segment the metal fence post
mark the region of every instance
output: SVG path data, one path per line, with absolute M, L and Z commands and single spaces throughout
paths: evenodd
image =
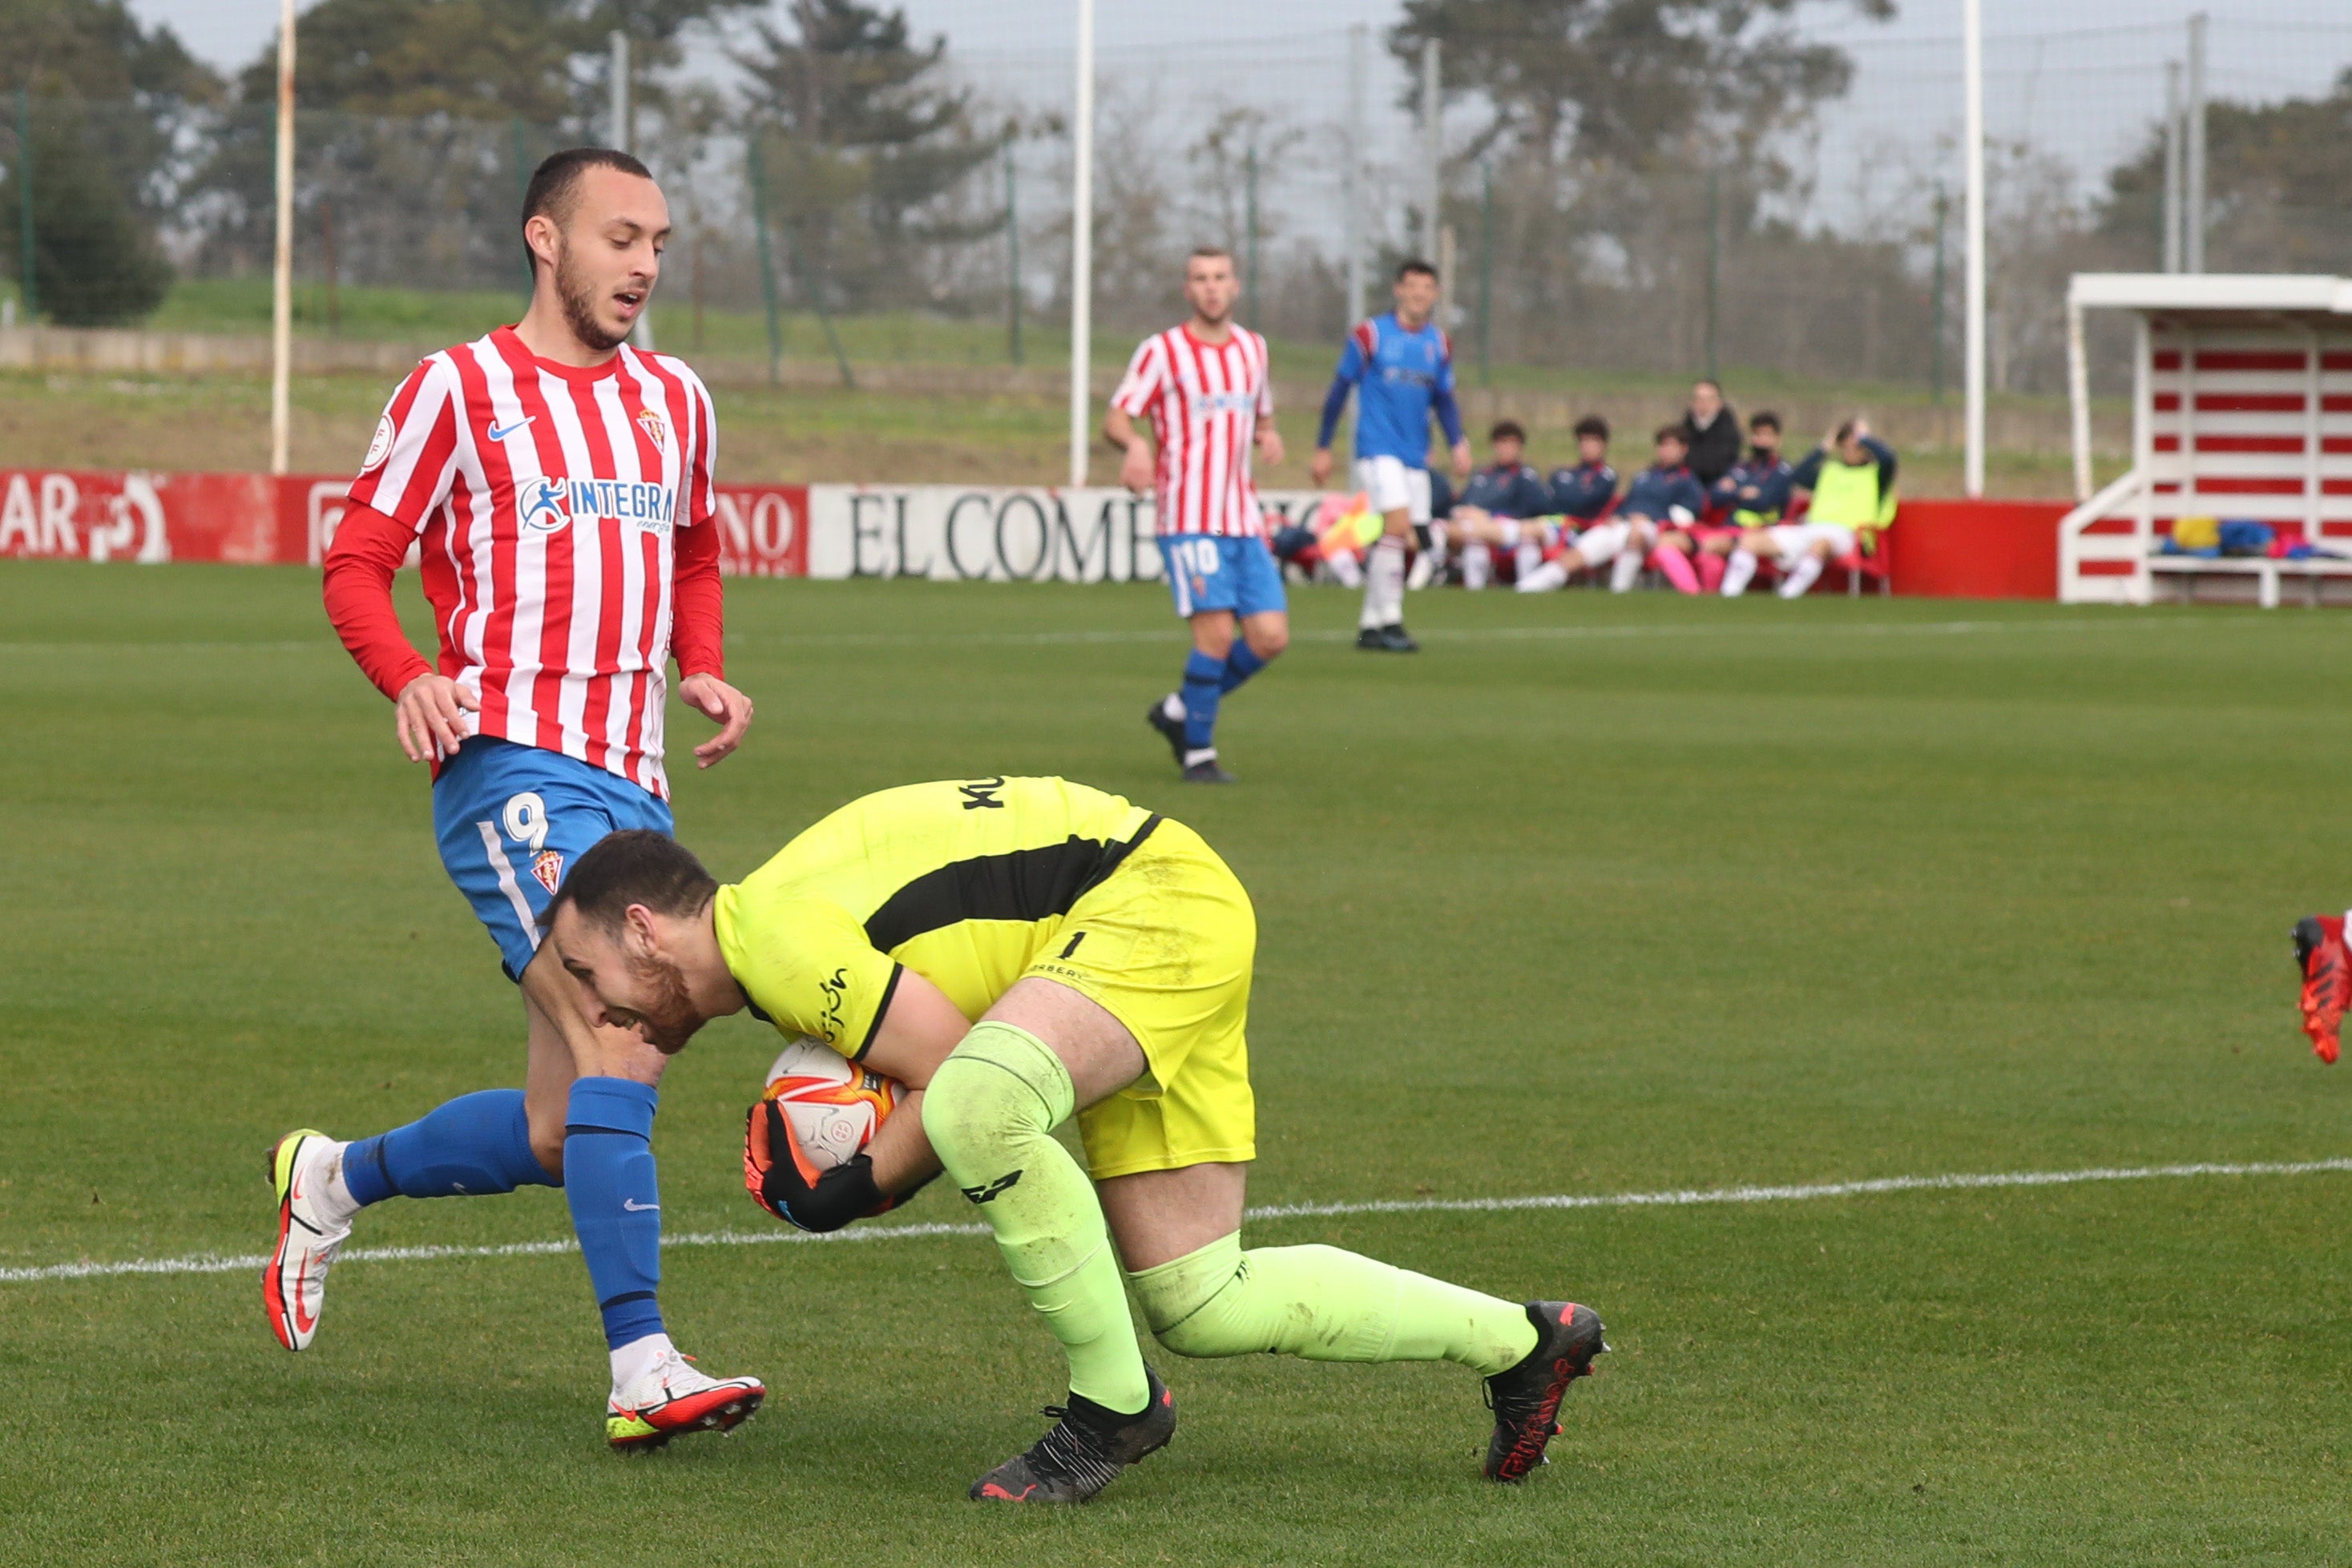
M 1258 203 L 1259 172 L 1257 150 L 1254 143 L 1246 150 L 1245 171 L 1245 242 L 1243 286 L 1244 312 L 1249 320 L 1255 322 L 1260 319 L 1256 308 L 1260 301 L 1258 280 L 1260 222 Z
M 1479 297 L 1477 329 L 1477 343 L 1480 386 L 1492 387 L 1491 364 L 1492 287 L 1494 238 L 1493 230 L 1494 184 L 1491 162 L 1481 164 L 1482 180 Z
M 20 235 L 21 255 L 20 291 L 25 321 L 28 327 L 35 324 L 38 309 L 36 277 L 36 230 L 33 202 L 33 159 L 28 89 L 20 89 L 17 94 L 17 173 L 20 199 Z
M 1705 355 L 1706 377 L 1711 381 L 1719 380 L 1718 348 L 1720 236 L 1719 206 L 1719 172 L 1710 167 L 1706 180 L 1706 213 L 1707 236 L 1705 288 Z
M 1931 357 L 1930 378 L 1931 402 L 1941 403 L 1944 391 L 1945 362 L 1944 352 L 1947 305 L 1947 242 L 1948 194 L 1940 182 L 1936 188 L 1931 302 Z
M 786 264 L 793 271 L 795 278 L 814 309 L 845 388 L 856 391 L 855 376 L 824 298 L 824 275 L 818 266 L 812 261 L 805 245 L 795 246 L 788 225 L 781 231 L 786 252 Z
M 764 300 L 769 354 L 769 383 L 772 389 L 780 386 L 782 351 L 775 277 L 771 256 L 767 192 L 760 129 L 754 126 L 747 141 L 747 172 L 751 185 L 756 230 L 758 260 Z
M 510 120 L 511 155 L 515 168 L 518 223 L 521 222 L 521 214 L 528 202 L 531 171 L 528 159 L 524 122 L 519 116 Z M 524 283 L 526 308 L 535 287 L 535 270 L 526 244 Z
M 1011 361 L 1016 368 L 1024 363 L 1022 335 L 1023 312 L 1016 186 L 1016 167 L 1013 134 L 1008 127 L 1003 150 L 1008 277 L 1007 287 L 1008 323 Z

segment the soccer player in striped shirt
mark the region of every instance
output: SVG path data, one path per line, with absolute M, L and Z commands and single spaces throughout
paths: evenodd
M 1147 720 L 1168 739 L 1186 781 L 1231 783 L 1218 758 L 1213 731 L 1221 700 L 1278 655 L 1288 643 L 1286 598 L 1279 568 L 1267 546 L 1251 468 L 1253 449 L 1277 464 L 1284 454 L 1273 414 L 1265 341 L 1231 320 L 1240 287 L 1231 255 L 1221 247 L 1201 246 L 1186 258 L 1184 290 L 1194 313 L 1188 321 L 1143 340 L 1114 395 L 1103 432 L 1122 452 L 1121 480 L 1132 492 L 1152 491 L 1156 503 L 1156 528 L 1177 613 L 1190 622 L 1193 643 L 1180 687 L 1149 708 Z M 1149 417 L 1149 438 L 1134 423 Z
M 703 768 L 725 758 L 743 736 L 752 706 L 723 679 L 721 595 L 713 508 L 714 414 L 707 390 L 681 361 L 625 345 L 655 286 L 671 224 L 662 193 L 642 163 L 619 152 L 575 148 L 543 162 L 527 188 L 522 224 L 535 286 L 523 320 L 424 360 L 396 391 L 376 431 L 326 559 L 325 603 L 345 647 L 396 708 L 396 737 L 410 759 L 432 765 L 435 827 L 444 866 L 488 927 L 523 997 L 529 1027 L 525 1087 L 467 1093 L 402 1128 L 346 1145 L 306 1128 L 280 1140 L 269 1161 L 279 1209 L 279 1241 L 264 1276 L 265 1303 L 280 1343 L 299 1351 L 316 1333 L 328 1269 L 361 1208 L 386 1198 L 504 1193 L 527 1185 L 563 1186 L 612 1353 L 606 1436 L 615 1448 L 659 1446 L 677 1432 L 733 1426 L 759 1407 L 759 1381 L 707 1377 L 674 1351 L 657 1305 L 660 1208 L 649 1138 L 666 1051 L 630 1030 L 593 1023 L 578 988 L 540 944 L 538 921 L 573 862 L 614 829 L 671 830 L 662 733 L 668 661 L 676 654 L 683 699 L 723 727 L 694 753 Z M 441 644 L 437 667 L 410 646 L 393 607 L 393 575 L 415 548 Z

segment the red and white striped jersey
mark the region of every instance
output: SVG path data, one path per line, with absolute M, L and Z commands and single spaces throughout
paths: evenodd
M 1151 336 L 1139 347 L 1111 402 L 1134 419 L 1149 415 L 1157 441 L 1156 489 L 1157 533 L 1260 537 L 1264 523 L 1250 470 L 1256 422 L 1274 413 L 1265 341 L 1260 335 L 1236 326 L 1224 344 L 1203 344 L 1185 324 Z
M 583 369 L 541 360 L 507 327 L 422 361 L 392 398 L 348 497 L 417 529 L 424 584 L 439 635 L 439 671 L 479 695 L 478 733 L 565 754 L 632 780 L 666 800 L 663 724 L 672 622 L 674 529 L 709 524 L 714 504 L 715 418 L 708 390 L 679 360 L 625 346 L 605 365 Z

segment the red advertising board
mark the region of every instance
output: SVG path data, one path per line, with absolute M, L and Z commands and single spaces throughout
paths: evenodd
M 2072 504 L 2057 501 L 1937 499 L 1906 500 L 1890 532 L 1893 590 L 1900 596 L 2054 600 L 2057 596 L 2059 522 Z
M 341 519 L 349 479 L 340 476 L 0 469 L 0 555 L 110 560 L 318 564 Z M 819 530 L 827 532 L 818 568 L 830 575 L 908 571 L 904 563 L 860 567 L 928 540 L 925 570 L 941 575 L 945 560 L 968 577 L 991 544 L 1003 556 L 1007 530 L 1035 544 L 1034 564 L 1047 563 L 1056 536 L 1047 516 L 1050 492 L 820 486 Z M 1889 538 L 1894 591 L 1899 595 L 2049 599 L 2056 594 L 2057 520 L 2068 508 L 2063 502 L 1932 500 L 1905 501 Z M 805 577 L 811 570 L 811 486 L 733 484 L 719 487 L 716 503 L 723 572 L 736 576 Z M 1138 564 L 1151 538 L 1149 517 L 1097 516 L 1102 505 L 1128 506 L 1124 494 L 1105 491 L 1076 509 L 1082 530 L 1062 522 L 1075 547 L 1111 549 L 1120 524 Z M 1028 575 L 1017 562 L 1001 575 Z
M 168 560 L 317 565 L 341 518 L 349 477 L 0 468 L 0 556 L 163 562 Z M 722 486 L 717 497 L 722 571 L 733 575 L 803 576 L 808 569 L 806 486 Z

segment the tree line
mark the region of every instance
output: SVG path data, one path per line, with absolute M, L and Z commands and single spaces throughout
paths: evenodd
M 673 186 L 698 292 L 708 276 L 738 302 L 765 281 L 818 310 L 1002 311 L 1012 287 L 1004 237 L 1027 245 L 1034 286 L 1067 250 L 1066 200 L 1049 178 L 1007 236 L 1006 144 L 1066 168 L 1066 129 L 1050 114 L 982 95 L 956 68 L 946 38 L 918 37 L 902 10 L 864 0 L 323 0 L 302 17 L 300 226 L 306 256 L 354 282 L 521 284 L 513 222 L 521 172 L 553 146 L 607 139 L 607 35 L 630 35 L 639 149 Z M 1833 231 L 1809 221 L 1802 139 L 1854 78 L 1846 43 L 1893 14 L 1895 0 L 1849 0 L 1836 12 L 1768 0 L 1405 0 L 1383 40 L 1408 86 L 1386 114 L 1416 117 L 1421 48 L 1440 43 L 1450 148 L 1440 221 L 1459 237 L 1453 303 L 1514 360 L 1682 371 L 1714 359 L 1846 377 L 1919 377 L 1953 345 L 1958 236 L 1941 222 L 1937 175 L 1891 157 L 1874 172 L 1862 214 Z M 35 288 L 44 315 L 61 323 L 134 320 L 152 308 L 175 273 L 264 269 L 272 241 L 275 46 L 226 75 L 197 62 L 166 26 L 141 24 L 124 0 L 0 0 L 0 86 L 30 112 L 0 115 L 0 213 L 16 217 L 31 172 Z M 1172 308 L 1168 256 L 1204 238 L 1262 253 L 1247 306 L 1257 323 L 1287 336 L 1327 336 L 1345 309 L 1328 217 L 1244 200 L 1253 170 L 1333 170 L 1349 150 L 1280 106 L 1205 94 L 1174 106 L 1147 91 L 1106 92 L 1097 157 L 1097 315 L 1109 325 L 1145 325 Z M 1991 149 L 1993 356 L 1996 386 L 2056 385 L 2064 274 L 2084 267 L 2153 264 L 2161 133 L 2154 127 L 2085 202 L 2071 172 L 2032 146 Z M 2352 72 L 2321 97 L 2210 108 L 2215 266 L 2336 270 L 2352 228 Z M 685 43 L 697 33 L 721 40 L 734 69 L 723 85 L 690 72 Z M 1427 226 L 1408 195 L 1373 273 Z M 1940 240 L 1952 261 L 1939 298 L 1931 261 Z M 22 246 L 0 244 L 10 274 L 23 272 Z

